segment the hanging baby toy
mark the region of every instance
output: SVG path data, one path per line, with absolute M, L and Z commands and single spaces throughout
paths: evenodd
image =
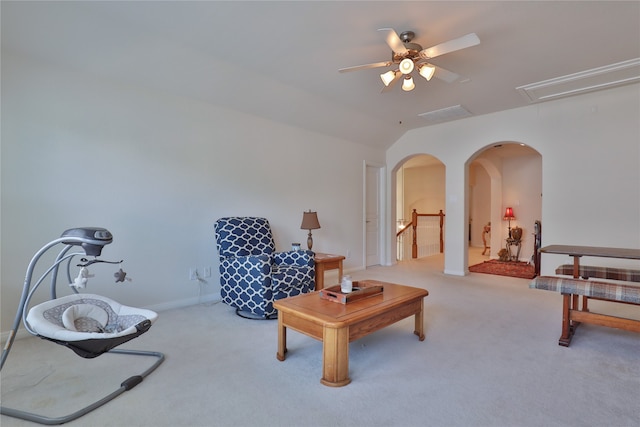
M 114 272 L 114 277 L 116 278 L 115 282 L 117 283 L 120 282 L 124 282 L 126 278 L 127 281 L 131 281 L 133 280 L 129 277 L 125 277 L 127 276 L 127 273 L 120 268 L 115 274 Z
M 121 264 L 123 263 L 123 260 L 117 261 L 107 261 L 95 259 L 96 260 L 87 260 L 85 257 L 80 260 L 84 263 L 76 266 L 81 267 L 79 271 L 78 276 L 68 285 L 77 289 L 85 289 L 89 277 L 94 277 L 94 275 L 90 274 L 87 266 L 96 263 Z M 116 284 L 117 282 L 131 281 L 133 279 L 126 277 L 127 273 L 121 268 L 114 274 Z
M 73 282 L 68 285 L 74 287 L 77 289 L 81 289 L 85 288 L 88 281 L 88 278 L 93 277 L 95 276 L 90 274 L 87 268 L 83 266 L 80 270 L 78 275 L 74 280 Z

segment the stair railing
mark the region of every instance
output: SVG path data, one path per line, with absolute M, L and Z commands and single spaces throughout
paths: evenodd
M 442 210 L 435 214 L 417 213 L 417 209 L 413 209 L 411 222 L 407 224 L 397 232 L 396 237 L 397 237 L 398 245 L 401 246 L 409 230 L 412 230 L 412 239 L 411 248 L 412 258 L 418 258 L 418 251 L 419 241 L 422 243 L 418 235 L 418 229 L 419 231 L 418 222 L 420 217 L 439 217 L 439 252 L 443 254 L 444 246 L 444 219 L 445 215 Z

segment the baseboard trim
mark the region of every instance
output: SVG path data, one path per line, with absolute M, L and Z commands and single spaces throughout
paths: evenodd
M 191 306 L 199 304 L 214 303 L 222 301 L 219 293 L 213 293 L 215 294 L 210 294 L 199 297 L 195 297 L 172 301 L 154 305 L 142 307 L 156 312 L 160 312 L 175 309 Z M 25 329 L 23 324 L 21 323 L 19 328 L 15 336 L 16 340 L 33 336 Z M 3 345 L 8 341 L 10 332 L 8 331 L 3 331 L 0 335 Z
M 444 274 L 448 275 L 457 276 L 464 276 L 467 274 L 463 271 L 455 270 L 451 270 L 445 269 L 444 272 Z
M 154 311 L 159 312 L 180 308 L 201 304 L 205 303 L 220 302 L 221 298 L 219 293 L 215 293 L 199 297 L 195 297 L 172 301 L 145 307 L 144 308 Z

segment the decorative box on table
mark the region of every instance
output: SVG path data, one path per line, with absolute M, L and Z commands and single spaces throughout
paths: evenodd
M 334 286 L 320 290 L 320 297 L 325 299 L 343 304 L 346 304 L 361 299 L 377 295 L 383 293 L 383 286 L 374 282 L 362 281 L 353 281 L 353 290 L 349 293 L 342 293 L 340 285 Z

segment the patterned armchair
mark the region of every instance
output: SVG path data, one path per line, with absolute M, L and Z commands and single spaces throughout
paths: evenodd
M 276 312 L 273 306 L 273 301 L 283 298 L 309 292 L 315 290 L 315 266 L 313 252 L 304 250 L 281 252 L 275 252 L 275 245 L 268 220 L 264 218 L 250 217 L 228 217 L 219 219 L 215 222 L 215 232 L 220 261 L 220 277 L 222 301 L 235 308 L 238 316 L 254 318 L 273 318 Z M 242 313 L 251 313 L 249 317 Z

